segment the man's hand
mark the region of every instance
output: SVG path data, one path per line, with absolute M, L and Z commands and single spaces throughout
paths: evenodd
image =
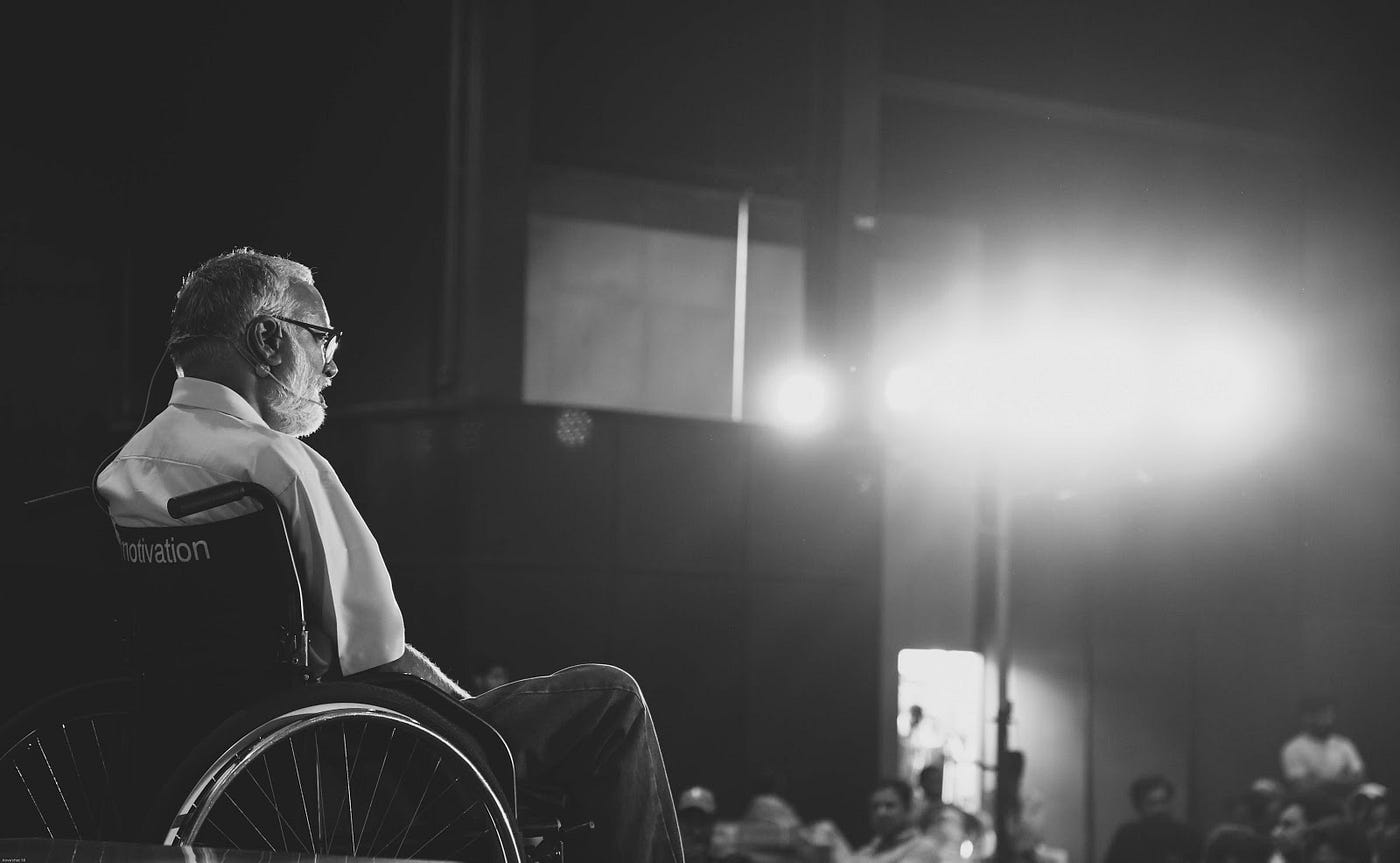
M 398 659 L 369 670 L 407 673 L 426 681 L 460 700 L 469 699 L 471 695 L 447 676 L 430 660 L 413 646 L 406 644 L 404 653 Z

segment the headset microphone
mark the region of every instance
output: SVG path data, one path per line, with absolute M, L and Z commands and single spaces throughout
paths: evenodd
M 295 391 L 280 380 L 272 370 L 265 365 L 260 365 L 259 370 L 266 370 L 269 378 L 276 384 L 293 397 L 301 401 L 327 407 L 327 405 L 323 398 L 319 394 L 314 398 L 310 398 Z

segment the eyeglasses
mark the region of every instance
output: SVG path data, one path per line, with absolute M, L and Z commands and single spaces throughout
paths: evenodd
M 311 332 L 319 338 L 325 362 L 330 363 L 338 347 L 339 342 L 343 334 L 343 330 L 327 328 L 297 320 L 279 316 L 271 316 L 277 320 L 299 326 Z

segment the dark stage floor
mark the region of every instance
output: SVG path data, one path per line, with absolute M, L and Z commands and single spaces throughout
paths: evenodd
M 0 839 L 0 863 L 294 863 L 387 860 L 394 858 L 353 857 L 304 853 L 240 851 L 201 847 L 169 847 L 130 843 L 72 840 L 22 839 Z

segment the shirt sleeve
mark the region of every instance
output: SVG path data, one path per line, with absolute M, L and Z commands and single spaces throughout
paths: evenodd
M 390 577 L 376 541 L 330 464 L 303 444 L 307 463 L 298 465 L 293 479 L 277 497 L 288 517 L 307 589 L 309 610 L 319 608 L 321 627 L 336 648 L 341 673 L 347 676 L 398 659 L 406 649 L 403 620 L 393 592 Z
M 1280 762 L 1283 775 L 1289 782 L 1296 782 L 1306 779 L 1310 774 L 1310 770 L 1300 746 L 1296 745 L 1297 740 L 1291 740 L 1280 751 Z
M 1358 775 L 1364 775 L 1365 771 L 1364 763 L 1360 755 L 1358 750 L 1352 741 L 1345 739 L 1345 745 L 1346 759 L 1349 767 L 1354 774 Z

